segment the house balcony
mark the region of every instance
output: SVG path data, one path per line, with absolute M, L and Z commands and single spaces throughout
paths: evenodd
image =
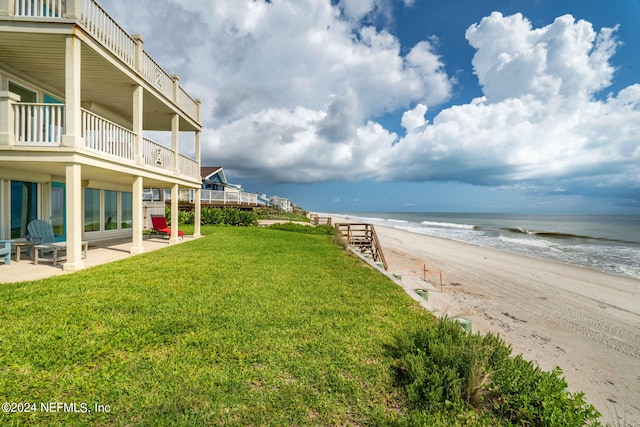
M 248 193 L 240 191 L 232 191 L 210 190 L 202 189 L 200 192 L 200 201 L 202 206 L 206 206 L 219 207 L 223 206 L 236 207 L 254 207 L 258 206 L 258 195 L 254 193 Z M 155 201 L 167 203 L 171 202 L 172 198 L 171 190 L 167 189 L 156 189 L 146 188 L 143 194 L 144 201 Z M 192 189 L 181 189 L 178 193 L 178 201 L 183 206 L 196 204 L 196 192 Z
M 0 22 L 5 24 L 0 37 L 0 45 L 4 44 L 8 49 L 0 49 L 0 61 L 5 61 L 35 77 L 42 75 L 41 81 L 46 81 L 52 77 L 59 79 L 65 77 L 56 71 L 56 59 L 50 57 L 60 50 L 54 46 L 59 35 L 76 34 L 73 27 L 78 26 L 87 34 L 81 40 L 89 46 L 98 45 L 109 54 L 107 60 L 113 63 L 112 58 L 117 59 L 114 65 L 127 68 L 136 77 L 145 81 L 147 90 L 151 91 L 163 102 L 178 110 L 187 121 L 198 126 L 200 121 L 199 101 L 192 98 L 178 83 L 178 76 L 167 73 L 142 47 L 143 43 L 142 37 L 128 33 L 94 0 L 0 0 Z M 104 58 L 94 57 L 95 53 L 87 52 L 90 57 L 88 64 L 91 68 L 99 67 Z M 102 79 L 99 83 L 108 85 L 117 83 Z M 63 52 L 57 59 L 64 58 Z M 98 52 L 101 56 L 105 56 L 103 52 Z
M 197 161 L 149 139 L 139 137 L 132 131 L 85 109 L 81 109 L 81 135 L 84 146 L 74 147 L 83 153 L 135 167 L 140 167 L 160 173 L 199 181 L 200 169 Z M 49 152 L 56 149 L 65 150 L 63 139 L 65 132 L 65 104 L 18 103 L 10 94 L 0 95 L 0 147 L 22 150 L 33 149 L 44 149 Z M 142 147 L 136 147 L 139 140 Z

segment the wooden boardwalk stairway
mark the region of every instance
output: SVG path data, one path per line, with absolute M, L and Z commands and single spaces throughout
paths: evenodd
M 382 249 L 373 225 L 365 223 L 339 223 L 335 225 L 337 232 L 346 238 L 349 245 L 360 251 L 364 255 L 372 258 L 374 262 L 378 262 L 382 264 L 385 270 L 388 268 Z

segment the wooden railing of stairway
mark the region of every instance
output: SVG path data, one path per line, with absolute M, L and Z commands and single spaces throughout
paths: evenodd
M 374 262 L 381 262 L 385 270 L 387 270 L 388 266 L 384 256 L 383 251 L 376 233 L 375 228 L 372 224 L 362 223 L 337 223 L 335 226 L 336 230 L 343 236 L 347 238 L 348 244 L 359 250 L 365 256 L 370 255 Z

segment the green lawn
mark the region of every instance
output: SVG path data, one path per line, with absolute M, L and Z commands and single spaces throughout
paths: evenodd
M 582 394 L 569 394 L 559 371 L 546 373 L 518 357 L 510 357 L 510 349 L 496 337 L 466 334 L 457 323 L 437 320 L 410 299 L 398 286 L 355 256 L 349 256 L 326 234 L 307 234 L 311 228 L 290 224 L 268 229 L 256 227 L 203 227 L 204 238 L 68 275 L 32 282 L 0 285 L 0 420 L 2 426 L 34 425 L 47 426 L 183 426 L 224 425 L 327 426 L 342 425 L 447 426 L 478 425 L 569 426 L 598 425 L 596 409 L 585 403 Z
M 401 393 L 393 387 L 392 357 L 387 349 L 394 342 L 394 332 L 406 323 L 429 322 L 430 315 L 414 306 L 401 289 L 372 269 L 361 267 L 359 259 L 347 256 L 325 236 L 314 236 L 267 229 L 222 227 L 208 230 L 208 237 L 69 275 L 38 281 L 0 286 L 0 400 L 10 402 L 36 402 L 38 413 L 0 413 L 0 425 L 191 425 L 347 425 L 380 424 L 391 418 L 401 404 Z M 82 410 L 81 403 L 109 405 L 109 413 L 43 413 L 41 402 L 75 403 Z

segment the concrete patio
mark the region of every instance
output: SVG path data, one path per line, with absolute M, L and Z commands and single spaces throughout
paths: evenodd
M 48 261 L 40 261 L 36 266 L 28 255 L 23 254 L 20 261 L 15 261 L 15 257 L 13 254 L 9 265 L 0 264 L 0 284 L 43 279 L 44 278 L 66 274 L 72 274 L 74 272 L 64 271 L 61 263 L 54 266 L 52 260 Z M 90 243 L 87 257 L 83 260 L 85 264 L 85 268 L 88 268 L 133 256 L 130 252 L 132 245 L 131 239 L 125 240 L 118 240 Z M 144 253 L 150 252 L 170 246 L 169 239 L 158 237 L 145 236 L 143 241 Z M 177 243 L 189 242 L 193 240 L 193 236 L 186 236 Z

